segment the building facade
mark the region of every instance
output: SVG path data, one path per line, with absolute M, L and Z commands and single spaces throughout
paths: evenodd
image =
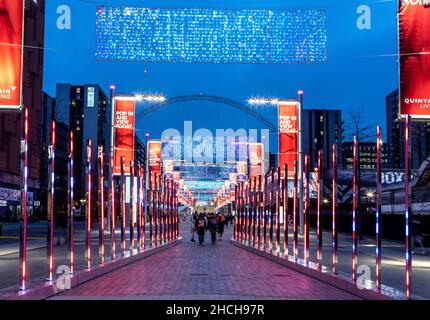
M 360 169 L 365 170 L 376 170 L 377 155 L 376 152 L 376 142 L 359 142 L 359 155 L 358 159 L 359 161 Z M 342 152 L 343 156 L 342 167 L 348 169 L 353 169 L 353 150 L 354 142 L 343 142 L 342 145 Z M 388 158 L 386 149 L 386 145 L 382 145 L 381 154 L 381 168 L 386 168 L 388 164 Z
M 28 213 L 30 217 L 39 213 L 40 197 L 39 193 L 40 185 L 40 158 L 41 154 L 40 145 L 41 138 L 40 133 L 40 127 L 42 96 L 44 52 L 44 29 L 45 1 L 25 0 L 24 35 L 23 74 L 23 102 L 29 109 L 29 143 L 28 148 L 29 156 L 28 179 L 28 206 Z M 20 206 L 20 198 L 19 194 L 20 186 L 20 152 L 21 130 L 21 118 L 18 112 L 0 113 L 0 218 L 7 216 L 5 220 L 17 219 Z
M 56 108 L 55 115 L 58 122 L 65 123 L 74 133 L 74 161 L 75 197 L 77 205 L 84 203 L 85 199 L 85 183 L 86 171 L 87 149 L 87 141 L 91 140 L 92 148 L 92 168 L 97 168 L 97 161 L 98 147 L 103 146 L 105 153 L 105 172 L 107 173 L 110 145 L 111 119 L 110 97 L 108 97 L 98 85 L 87 84 L 83 85 L 57 84 L 56 89 Z M 95 187 L 97 180 L 97 174 L 92 174 L 93 179 L 92 182 Z M 93 192 L 94 197 L 97 192 Z M 93 170 L 94 173 L 98 170 Z
M 302 135 L 303 153 L 309 155 L 310 159 L 310 167 L 312 170 L 317 167 L 318 157 L 318 151 L 322 150 L 322 159 L 325 167 L 331 166 L 332 160 L 332 147 L 334 143 L 337 146 L 339 161 L 341 161 L 342 155 L 340 151 L 341 150 L 343 135 L 343 129 L 342 114 L 340 110 L 308 109 L 304 109 L 302 112 L 302 125 L 303 131 Z
M 399 100 L 399 90 L 397 89 L 389 94 L 386 98 L 387 143 L 388 165 L 390 168 L 397 169 L 405 169 L 405 157 L 404 153 L 405 147 L 405 140 L 404 138 L 405 126 L 404 122 L 398 120 Z M 411 167 L 415 169 L 419 168 L 421 164 L 425 161 L 430 154 L 430 123 L 412 123 L 411 132 L 411 145 L 412 149 L 411 156 Z

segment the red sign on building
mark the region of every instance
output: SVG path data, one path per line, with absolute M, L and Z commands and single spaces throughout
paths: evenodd
M 148 142 L 148 162 L 149 172 L 154 173 L 161 173 L 161 155 L 162 145 L 161 141 L 154 141 L 152 140 Z
M 114 102 L 115 117 L 114 118 L 115 123 L 114 132 L 115 130 L 114 139 L 114 174 L 118 175 L 121 174 L 121 157 L 124 157 L 125 161 L 124 166 L 124 171 L 126 175 L 130 175 L 130 161 L 134 161 L 134 143 L 135 121 L 135 97 L 115 97 Z
M 279 142 L 279 165 L 284 175 L 284 165 L 288 164 L 288 178 L 294 178 L 294 161 L 298 159 L 298 113 L 299 103 L 294 101 L 280 101 L 278 104 L 278 120 Z
M 19 109 L 22 105 L 22 77 L 23 43 L 23 16 L 24 0 L 0 0 L 0 110 L 5 109 Z
M 399 52 L 400 74 L 400 115 L 404 116 L 409 115 L 417 119 L 430 119 L 430 1 L 426 0 L 399 0 Z

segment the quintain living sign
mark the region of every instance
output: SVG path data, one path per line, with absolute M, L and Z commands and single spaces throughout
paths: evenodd
M 96 22 L 97 29 L 96 50 L 96 59 L 103 60 L 134 61 L 141 62 L 180 62 L 203 63 L 258 63 L 262 64 L 323 63 L 327 60 L 326 12 L 322 10 L 298 9 L 285 10 L 259 9 L 184 9 L 120 7 L 103 7 L 97 7 Z

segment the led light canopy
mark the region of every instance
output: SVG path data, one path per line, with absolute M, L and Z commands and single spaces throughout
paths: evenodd
M 106 7 L 102 6 L 97 8 L 96 23 L 97 29 L 96 58 L 100 60 L 109 60 L 146 62 L 231 63 L 266 64 L 324 63 L 327 58 L 326 14 L 324 10 L 295 9 L 287 10 L 249 9 L 177 9 L 161 8 L 157 9 L 129 7 Z

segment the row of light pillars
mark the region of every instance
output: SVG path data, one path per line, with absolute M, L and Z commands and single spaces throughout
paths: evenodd
M 235 205 L 237 214 L 234 232 L 234 239 L 239 242 L 279 256 L 289 257 L 290 253 L 288 248 L 289 228 L 289 220 L 292 219 L 292 258 L 297 262 L 299 258 L 299 245 L 298 238 L 299 230 L 300 190 L 303 190 L 303 252 L 302 261 L 309 267 L 309 231 L 310 227 L 309 200 L 310 183 L 309 178 L 309 156 L 304 154 L 303 177 L 303 185 L 300 186 L 298 161 L 294 161 L 294 172 L 292 192 L 292 208 L 288 208 L 288 178 L 281 174 L 281 169 L 271 170 L 268 174 L 251 178 L 247 181 L 238 183 L 235 189 L 236 201 Z M 411 298 L 412 241 L 411 232 L 410 183 L 410 118 L 406 118 L 405 137 L 406 176 L 405 189 L 405 266 L 406 300 Z M 378 125 L 376 132 L 376 185 L 375 256 L 375 290 L 381 293 L 381 253 L 382 247 L 381 224 L 381 151 L 382 147 L 381 130 Z M 337 274 L 338 268 L 338 223 L 337 172 L 338 150 L 333 143 L 331 158 L 331 204 L 331 269 L 333 274 Z M 357 237 L 358 169 L 358 161 L 359 147 L 357 137 L 354 137 L 353 147 L 352 208 L 352 255 L 351 259 L 352 283 L 357 284 L 357 252 L 358 246 Z M 316 264 L 318 269 L 322 270 L 323 227 L 322 210 L 324 201 L 323 196 L 323 178 L 324 164 L 322 160 L 322 152 L 318 150 L 316 192 Z M 281 214 L 283 218 L 283 252 L 280 251 Z M 275 247 L 273 245 L 273 231 L 275 227 L 276 233 Z M 286 164 L 283 172 L 288 173 L 288 168 Z
M 136 164 L 132 161 L 130 165 L 130 193 L 129 254 L 133 255 L 145 250 L 145 229 L 147 219 L 149 223 L 150 247 L 153 248 L 174 241 L 179 238 L 178 196 L 179 187 L 178 183 L 160 173 L 147 173 L 145 164 Z M 91 269 L 91 242 L 92 224 L 97 214 L 99 227 L 98 247 L 99 264 L 104 264 L 106 256 L 105 249 L 105 222 L 109 214 L 110 230 L 110 261 L 114 261 L 116 257 L 116 206 L 118 198 L 120 211 L 121 256 L 127 256 L 126 239 L 126 196 L 125 159 L 121 157 L 121 172 L 120 177 L 114 176 L 112 169 L 114 165 L 113 152 L 110 153 L 110 161 L 106 164 L 104 146 L 97 146 L 96 162 L 94 160 L 92 140 L 88 139 L 86 145 L 85 178 L 85 191 L 86 195 L 85 204 L 86 217 L 85 222 L 85 265 L 87 269 Z M 27 190 L 28 168 L 28 109 L 25 107 L 23 121 L 23 135 L 24 139 L 21 144 L 22 190 L 21 204 L 22 208 L 22 217 L 20 227 L 20 260 L 19 287 L 21 291 L 26 291 L 28 282 L 27 245 Z M 55 185 L 55 157 L 56 135 L 56 122 L 52 120 L 48 153 L 50 162 L 48 167 L 49 183 L 47 227 L 47 281 L 51 283 L 54 279 L 54 253 Z M 70 271 L 73 276 L 75 268 L 74 227 L 74 191 L 75 185 L 74 168 L 75 164 L 74 159 L 75 144 L 73 131 L 68 132 L 68 187 L 67 207 L 68 217 L 68 256 Z M 97 189 L 97 212 L 93 212 L 93 193 Z M 109 165 L 108 183 L 106 188 L 104 167 Z M 93 177 L 96 168 L 98 178 L 96 189 L 93 185 Z M 136 203 L 133 199 L 137 193 Z M 118 194 L 117 184 L 119 185 L 119 198 Z M 98 163 L 95 169 L 93 163 Z

